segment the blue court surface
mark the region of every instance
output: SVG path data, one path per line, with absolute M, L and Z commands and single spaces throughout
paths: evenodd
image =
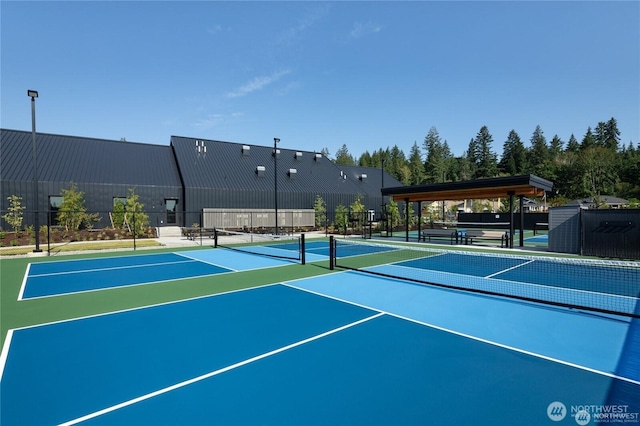
M 192 278 L 231 272 L 290 265 L 291 261 L 260 256 L 228 250 L 218 250 L 212 249 L 159 254 L 111 257 L 92 259 L 34 263 L 29 265 L 19 295 L 18 300 L 106 289 L 110 288 L 155 283 L 173 280 Z
M 585 419 L 585 406 L 590 418 L 621 409 L 631 418 L 640 414 L 640 374 L 632 367 L 639 348 L 629 342 L 639 337 L 640 331 L 627 319 L 589 315 L 409 284 L 352 272 L 346 272 L 166 304 L 9 331 L 0 359 L 1 425 L 67 424 L 150 425 L 240 424 L 307 425 L 515 425 L 574 424 Z

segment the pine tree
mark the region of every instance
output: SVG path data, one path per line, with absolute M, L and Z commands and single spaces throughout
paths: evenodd
M 590 128 L 589 126 L 586 133 L 584 136 L 582 141 L 580 145 L 580 150 L 583 151 L 589 148 L 595 147 L 596 145 L 596 140 L 592 132 L 591 126 Z
M 616 119 L 612 117 L 605 125 L 605 136 L 603 142 L 603 146 L 608 149 L 610 149 L 617 152 L 619 148 L 620 138 L 620 132 L 618 128 Z
M 529 151 L 528 161 L 529 165 L 529 171 L 537 176 L 544 177 L 549 175 L 548 171 L 549 155 L 549 148 L 541 128 L 538 124 L 533 133 L 531 139 L 531 147 Z
M 506 141 L 503 143 L 503 153 L 499 165 L 499 170 L 503 173 L 509 175 L 519 175 L 525 172 L 526 166 L 526 150 L 519 136 L 515 130 L 511 130 Z
M 341 148 L 337 151 L 335 160 L 335 164 L 339 165 L 356 166 L 355 161 L 349 152 L 346 144 L 343 144 Z
M 474 158 L 476 159 L 476 170 L 473 178 L 482 178 L 495 177 L 498 171 L 497 162 L 497 155 L 492 150 L 491 146 L 493 139 L 487 127 L 488 126 L 483 126 L 476 136 L 473 147 L 475 148 Z
M 422 161 L 422 157 L 420 149 L 418 146 L 417 142 L 414 141 L 411 151 L 409 159 L 409 168 L 411 177 L 410 180 L 410 185 L 418 185 L 424 183 L 425 179 L 424 166 Z
M 426 182 L 431 183 L 442 182 L 443 177 L 446 173 L 446 161 L 447 159 L 445 150 L 437 129 L 432 126 L 424 140 L 424 146 L 426 158 L 424 167 Z
M 371 154 L 367 151 L 365 151 L 360 157 L 358 161 L 358 165 L 364 167 L 373 167 Z
M 565 152 L 569 152 L 578 153 L 580 149 L 580 145 L 574 135 L 575 134 L 571 134 L 565 150 Z

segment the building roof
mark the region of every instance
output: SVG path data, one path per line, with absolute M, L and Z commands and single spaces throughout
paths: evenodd
M 272 191 L 275 185 L 273 147 L 175 136 L 171 136 L 171 143 L 186 188 L 217 188 L 229 190 Z M 370 168 L 356 168 L 337 166 L 321 153 L 278 148 L 277 169 L 278 191 L 288 192 L 353 194 L 360 193 L 367 195 L 380 195 L 379 174 L 377 181 L 363 180 L 359 177 Z M 400 183 L 387 175 L 390 182 Z M 373 182 L 378 182 L 376 187 Z
M 628 200 L 617 197 L 611 196 L 603 195 L 599 197 L 599 201 L 604 204 L 617 206 L 629 204 Z M 572 206 L 578 206 L 576 205 L 585 206 L 590 206 L 595 205 L 594 197 L 586 197 L 570 201 L 567 205 Z
M 157 145 L 42 133 L 36 133 L 38 181 L 86 183 L 162 186 L 181 187 L 181 182 L 170 146 Z M 32 132 L 0 129 L 0 172 L 2 180 L 15 181 L 33 181 Z
M 522 175 L 505 177 L 480 179 L 464 181 L 440 183 L 405 187 L 384 187 L 382 193 L 386 196 L 392 196 L 395 201 L 402 201 L 407 199 L 411 202 L 424 201 L 435 201 L 469 199 L 502 198 L 512 195 L 519 196 L 542 196 L 544 192 L 552 189 L 553 184 L 549 181 L 534 175 Z

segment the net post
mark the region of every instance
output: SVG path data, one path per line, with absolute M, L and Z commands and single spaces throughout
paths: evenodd
M 306 254 L 305 241 L 305 234 L 303 233 L 301 233 L 300 242 L 301 260 L 301 264 L 304 265 L 306 264 L 306 259 L 305 252 Z
M 335 259 L 336 255 L 335 250 L 336 250 L 335 243 L 335 239 L 333 235 L 331 235 L 329 241 L 329 269 L 334 271 L 335 267 Z
M 214 228 L 214 248 L 218 248 L 218 232 L 217 228 Z

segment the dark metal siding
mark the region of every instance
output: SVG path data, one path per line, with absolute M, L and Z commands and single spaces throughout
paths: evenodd
M 173 136 L 171 142 L 185 184 L 186 212 L 194 212 L 193 217 L 203 208 L 273 208 L 275 203 L 275 190 L 273 146 L 247 145 L 251 148 L 243 153 L 243 144 L 208 140 L 203 141 L 207 148 L 206 155 L 196 150 L 196 139 Z M 380 194 L 381 171 L 369 168 L 351 168 L 347 171 L 323 156 L 316 159 L 315 152 L 280 149 L 277 162 L 278 180 L 278 207 L 283 208 L 313 208 L 316 196 L 321 196 L 325 202 L 327 211 L 334 211 L 338 205 L 349 206 L 360 194 L 367 208 L 379 209 L 383 199 Z M 379 177 L 361 182 L 357 176 L 363 170 Z M 256 174 L 257 165 L 265 168 L 263 178 Z M 389 183 L 401 184 L 386 174 Z M 293 176 L 288 173 L 291 168 L 297 171 Z
M 580 212 L 581 210 L 579 206 L 562 206 L 560 207 L 553 207 L 549 209 L 549 222 L 548 245 L 549 250 L 553 252 L 579 254 L 581 242 L 580 239 L 581 217 Z
M 85 206 L 91 211 L 101 211 L 102 221 L 99 225 L 104 226 L 109 223 L 108 212 L 112 210 L 114 197 L 126 197 L 130 188 L 134 188 L 141 202 L 150 213 L 151 224 L 155 225 L 165 218 L 164 198 L 177 198 L 181 204 L 182 188 L 175 161 L 170 147 L 135 143 L 37 133 L 38 199 L 38 209 L 42 214 L 49 210 L 49 196 L 60 196 L 61 190 L 70 188 L 73 182 L 79 190 L 85 193 Z M 32 140 L 32 134 L 28 132 L 2 129 L 0 133 L 1 180 L 0 209 L 5 211 L 8 207 L 7 196 L 16 195 L 23 197 L 22 203 L 30 212 L 34 212 Z M 33 223 L 33 213 L 25 215 L 25 224 Z M 47 222 L 42 215 L 41 223 Z
M 640 259 L 640 209 L 592 209 L 586 210 L 582 209 L 582 255 L 626 259 Z

